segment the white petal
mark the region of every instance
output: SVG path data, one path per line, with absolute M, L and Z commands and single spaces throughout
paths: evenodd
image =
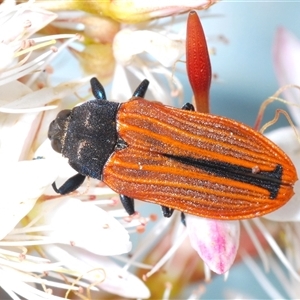
M 116 64 L 113 81 L 112 82 L 112 86 L 110 94 L 110 99 L 112 100 L 116 100 L 119 102 L 123 102 L 129 100 L 132 95 L 134 91 L 131 87 L 130 84 L 130 80 L 128 80 L 128 73 L 124 67 L 120 64 Z
M 15 80 L 1 86 L 0 87 L 0 111 L 4 112 L 5 113 L 31 113 L 43 111 L 53 109 L 57 107 L 58 106 L 44 106 L 33 108 L 23 108 L 17 109 L 13 108 L 9 108 L 11 102 L 14 102 L 16 98 L 17 99 L 22 97 L 30 93 L 33 93 L 31 89 L 27 86 L 19 81 Z M 3 105 L 7 105 L 6 109 L 5 107 L 4 109 Z M 26 105 L 26 103 L 23 104 Z M 0 51 L 1 53 L 1 48 Z
M 271 213 L 264 215 L 264 219 L 265 218 L 269 220 L 280 222 L 293 222 L 300 221 L 300 199 L 299 195 L 300 191 L 300 183 L 298 180 L 295 185 L 294 189 L 296 193 L 286 204 L 277 210 Z
M 41 300 L 45 299 L 52 300 L 61 300 L 65 299 L 58 296 L 52 295 L 51 292 L 43 291 L 41 289 L 37 288 L 33 285 L 24 281 L 18 276 L 17 272 L 13 272 L 9 273 L 5 270 L 0 269 L 0 278 L 1 288 L 3 289 L 13 297 L 10 299 L 21 299 L 16 297 L 13 298 L 14 293 L 19 295 L 24 299 L 28 299 Z M 39 279 L 36 274 L 36 282 L 42 282 L 43 284 L 47 284 L 46 280 Z M 59 283 L 55 285 L 59 287 L 67 288 L 66 285 L 60 284 Z
M 0 104 L 1 106 L 10 102 L 31 92 L 33 91 L 27 86 L 19 81 L 15 80 L 8 83 L 4 85 L 0 86 Z
M 40 116 L 34 113 L 30 114 L 19 115 L 3 114 L 0 113 L 0 163 L 15 162 L 21 159 L 28 157 L 28 151 L 32 143 L 36 130 Z
M 57 242 L 80 247 L 101 255 L 117 255 L 129 252 L 132 246 L 129 240 L 129 234 L 119 222 L 105 211 L 98 207 L 90 203 L 84 203 L 77 199 L 69 198 L 46 201 L 36 206 L 35 213 L 43 214 L 44 216 L 39 222 L 40 225 L 48 225 L 55 230 L 43 234 L 50 236 Z
M 139 30 L 133 31 L 129 29 L 124 29 L 117 33 L 114 39 L 113 46 L 114 56 L 119 63 L 126 65 L 130 63 L 134 55 L 139 54 L 143 52 L 147 52 L 152 56 L 165 67 L 172 67 L 182 56 L 185 52 L 185 41 L 181 40 L 175 40 L 156 32 L 148 30 Z
M 22 97 L 17 98 L 12 101 L 9 101 L 9 103 L 4 104 L 0 107 L 0 111 L 6 112 L 7 108 L 16 110 L 18 114 L 20 109 L 24 109 L 41 107 L 50 102 L 64 97 L 71 94 L 75 93 L 79 88 L 86 84 L 90 77 L 86 77 L 86 78 L 76 81 L 63 83 L 55 87 L 47 87 L 27 94 Z
M 130 63 L 134 55 L 142 53 L 144 50 L 144 37 L 142 41 L 141 40 L 137 40 L 134 35 L 134 31 L 127 28 L 118 32 L 115 37 L 113 43 L 113 50 L 116 61 L 122 65 L 126 65 Z
M 265 134 L 267 138 L 268 138 L 280 147 L 291 159 L 296 167 L 299 166 L 298 173 L 299 175 L 300 167 L 300 145 L 295 132 L 292 127 L 288 126 L 289 127 L 283 127 L 272 131 Z
M 62 154 L 55 151 L 53 149 L 51 145 L 51 141 L 48 139 L 47 139 L 39 146 L 34 155 L 35 158 L 40 157 L 41 157 L 49 159 L 61 159 L 60 168 L 61 166 L 61 165 L 65 160 L 62 156 Z
M 296 167 L 298 175 L 300 172 L 300 146 L 294 131 L 291 127 L 285 127 L 270 132 L 265 135 L 282 149 L 286 152 L 286 153 L 291 159 Z M 271 213 L 264 216 L 266 218 L 270 220 L 282 222 L 295 221 L 300 221 L 300 184 L 299 180 L 295 183 L 294 189 L 295 195 L 283 206 L 277 210 Z
M 23 161 L 15 163 L 6 164 L 2 163 L 0 177 L 1 187 L 0 210 L 0 240 L 8 234 L 16 225 L 32 208 L 47 186 L 52 183 L 57 176 L 56 164 L 52 160 L 38 159 L 39 160 Z
M 283 28 L 279 28 L 276 34 L 274 45 L 274 62 L 275 70 L 280 86 L 283 86 L 289 84 L 293 84 L 300 85 L 300 41 L 294 35 Z M 300 91 L 294 88 L 289 88 L 284 91 L 283 94 L 286 99 L 291 102 L 300 105 Z M 288 106 L 288 108 L 297 124 L 300 125 L 300 112 L 298 107 Z
M 144 46 L 144 50 L 152 56 L 165 67 L 173 67 L 178 60 L 182 57 L 185 52 L 185 40 L 175 40 L 168 37 L 159 33 L 147 30 L 140 31 L 135 31 L 135 39 L 140 40 L 142 36 L 146 38 Z
M 55 19 L 58 16 L 54 13 L 41 9 L 36 6 L 32 5 L 31 6 L 26 3 L 15 6 L 5 17 L 7 20 L 1 25 L 0 38 L 0 42 L 8 43 L 21 37 L 22 35 L 22 39 L 26 39 L 39 30 Z M 27 21 L 30 21 L 30 26 L 24 27 Z
M 61 248 L 51 245 L 46 246 L 46 251 L 57 260 L 62 261 L 64 265 L 72 270 L 75 270 L 79 272 L 91 282 L 99 282 L 98 287 L 110 293 L 129 298 L 145 299 L 150 297 L 150 293 L 144 282 L 132 274 L 124 271 L 121 267 L 108 258 L 89 253 L 81 249 L 68 247 L 64 246 Z M 103 277 L 103 272 L 100 271 L 104 269 L 105 275 Z
M 235 259 L 239 244 L 240 232 L 240 226 L 239 221 L 224 221 L 208 219 L 187 215 L 186 218 L 186 222 L 191 243 L 193 248 L 197 251 L 199 255 L 211 270 L 219 274 L 223 274 L 229 270 Z
M 0 72 L 11 66 L 17 62 L 17 60 L 18 59 L 14 58 L 14 52 L 12 48 L 8 45 L 4 44 L 0 42 L 0 54 L 1 52 L 0 61 Z

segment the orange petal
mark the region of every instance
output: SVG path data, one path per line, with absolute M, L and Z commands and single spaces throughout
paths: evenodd
M 209 113 L 209 92 L 211 81 L 211 67 L 209 55 L 207 47 L 206 40 L 203 29 L 198 16 L 195 11 L 190 11 L 187 22 L 186 54 L 186 60 L 187 72 L 190 83 L 194 94 L 196 106 L 196 110 L 205 113 Z

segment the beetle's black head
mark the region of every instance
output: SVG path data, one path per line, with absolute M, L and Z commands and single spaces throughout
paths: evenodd
M 102 170 L 110 155 L 114 152 L 118 137 L 116 126 L 116 115 L 118 110 L 119 104 L 111 101 L 93 100 L 85 103 L 70 110 L 64 110 L 59 113 L 54 121 L 50 125 L 48 135 L 53 149 L 69 159 L 69 164 L 78 172 L 83 175 L 101 179 Z

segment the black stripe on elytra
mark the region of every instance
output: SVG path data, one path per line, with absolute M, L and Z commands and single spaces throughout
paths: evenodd
M 170 158 L 187 165 L 190 165 L 203 170 L 213 175 L 220 177 L 231 179 L 242 182 L 250 184 L 266 189 L 270 192 L 270 199 L 275 199 L 277 196 L 280 188 L 283 168 L 278 164 L 273 171 L 262 171 L 258 173 L 253 173 L 251 168 L 248 168 L 233 164 L 212 160 L 197 159 L 188 157 L 171 155 L 169 154 L 164 154 L 164 156 Z

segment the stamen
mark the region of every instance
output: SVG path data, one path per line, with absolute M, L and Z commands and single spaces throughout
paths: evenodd
M 270 268 L 268 257 L 256 234 L 255 233 L 248 220 L 242 220 L 241 222 L 249 236 L 252 242 L 260 257 L 264 267 L 265 271 L 268 272 Z
M 293 285 L 293 281 L 289 281 L 288 279 L 290 279 L 284 271 L 278 261 L 272 256 L 270 256 L 270 260 L 271 264 L 270 265 L 273 272 L 277 278 L 280 283 L 281 286 L 288 295 L 290 299 L 297 299 L 297 291 L 296 293 L 295 288 Z M 299 285 L 298 283 L 295 284 Z
M 29 52 L 31 52 L 38 49 L 51 45 L 55 44 L 56 42 L 56 40 L 51 40 L 40 44 L 36 44 L 30 47 L 23 50 L 19 51 L 14 54 L 14 57 L 17 57 Z
M 132 266 L 138 268 L 147 270 L 151 270 L 152 269 L 152 265 L 151 265 L 136 261 L 133 261 L 129 258 L 122 256 L 115 256 L 114 258 L 119 261 L 122 262 L 126 263 L 126 264 L 130 265 L 127 269 Z
M 36 44 L 35 43 L 33 40 L 29 39 L 26 40 L 22 40 L 21 45 L 21 49 L 25 49 L 30 47 Z
M 50 261 L 51 260 L 36 256 L 34 256 L 26 255 L 26 260 L 38 263 L 50 263 Z M 1 257 L 17 257 L 21 254 L 19 252 L 15 252 L 8 250 L 7 250 L 0 248 L 0 253 Z
M 203 295 L 206 291 L 206 289 L 204 285 L 202 284 L 197 288 L 199 289 L 194 290 L 187 300 L 193 300 L 200 299 L 198 298 L 202 296 L 200 295 Z
M 136 232 L 140 234 L 145 232 L 145 225 L 143 224 L 140 225 L 136 227 Z
M 286 256 L 284 254 L 275 240 L 258 217 L 252 220 L 255 224 L 260 230 L 269 244 L 272 249 L 283 264 L 289 271 L 294 278 L 298 281 L 300 281 L 300 276 L 288 260 Z
M 72 288 L 77 283 L 88 274 L 92 272 L 97 271 L 97 277 L 99 277 L 99 275 L 98 271 L 100 270 L 103 274 L 102 278 L 101 275 L 99 279 L 99 280 L 94 282 L 89 285 L 87 291 L 88 295 L 88 299 L 92 299 L 90 292 L 90 290 L 93 290 L 94 286 L 95 286 L 101 283 L 105 280 L 106 276 L 106 273 L 104 269 L 102 268 L 96 268 L 91 270 L 90 270 L 83 274 L 82 274 L 74 281 L 73 282 L 71 286 Z M 65 297 L 67 300 L 68 298 L 68 296 L 71 291 L 71 288 L 66 292 Z
M 138 258 L 140 256 L 145 252 L 152 246 L 149 242 L 150 241 L 156 241 L 157 237 L 160 236 L 169 225 L 171 221 L 170 219 L 166 218 L 161 218 L 155 225 L 150 232 L 145 236 L 144 234 L 143 238 L 138 245 L 137 249 L 136 250 L 132 256 L 128 261 L 127 264 L 124 265 L 123 270 L 128 270 L 131 265 L 135 265 Z
M 135 219 L 140 219 L 140 215 L 139 212 L 136 211 L 135 213 L 129 216 L 124 217 L 123 219 L 124 221 L 129 223 L 131 222 Z
M 250 270 L 253 275 L 257 281 L 266 293 L 269 295 L 270 299 L 282 299 L 286 298 L 282 295 L 281 295 L 279 291 L 275 289 L 274 285 L 272 284 L 266 276 L 264 272 L 261 271 L 261 270 L 255 261 L 245 252 L 244 252 L 242 256 L 243 261 Z
M 23 28 L 27 28 L 31 27 L 32 23 L 30 20 L 25 20 L 23 26 L 25 27 Z
M 166 282 L 165 284 L 165 288 L 162 298 L 163 300 L 167 300 L 170 299 L 170 296 L 172 288 L 173 287 L 171 283 L 170 282 Z
M 148 278 L 156 272 L 172 257 L 188 235 L 187 230 L 183 230 L 185 231 L 179 236 L 175 242 L 167 252 L 154 266 L 151 271 L 145 274 L 143 278 L 144 278 L 144 280 Z
M 68 34 L 65 35 L 57 35 L 49 36 L 46 38 L 59 39 L 65 37 L 69 37 L 68 41 L 67 39 L 63 44 L 62 43 L 55 53 L 51 49 L 51 52 L 50 54 L 44 62 L 43 65 L 44 67 L 48 65 L 53 58 L 64 49 L 70 44 L 81 37 L 77 33 L 76 35 L 72 34 L 66 35 Z M 40 74 L 33 74 L 28 80 L 26 83 L 29 86 L 31 86 L 36 80 L 39 75 Z M 43 40 L 41 39 L 43 38 L 41 38 L 34 39 L 35 42 Z
M 204 281 L 206 282 L 210 282 L 211 280 L 211 272 L 210 268 L 205 264 L 207 263 L 204 263 L 204 279 L 205 277 Z
M 223 274 L 224 276 L 224 282 L 226 282 L 229 276 L 229 270 Z

